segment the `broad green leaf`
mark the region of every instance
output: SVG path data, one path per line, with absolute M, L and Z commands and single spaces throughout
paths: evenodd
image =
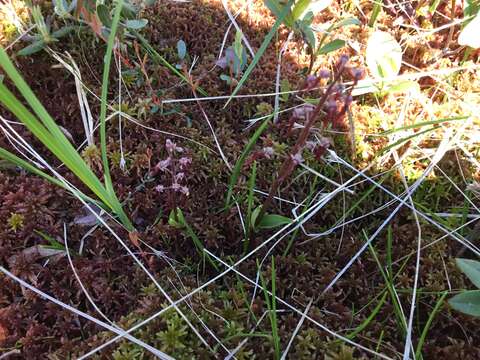
M 303 14 L 307 11 L 308 8 L 312 1 L 313 0 L 300 0 L 295 3 L 295 4 L 292 10 L 291 16 L 292 16 L 293 21 L 296 21 L 301 19 Z
M 477 317 L 480 317 L 480 291 L 474 290 L 476 291 L 466 291 L 456 295 L 448 301 L 451 307 L 456 310 L 465 314 Z
M 39 40 L 27 46 L 19 51 L 18 52 L 17 54 L 20 56 L 27 56 L 38 52 L 44 49 L 46 45 L 46 44 L 43 40 Z
M 402 50 L 395 38 L 388 33 L 380 31 L 375 31 L 370 37 L 368 41 L 366 53 L 366 59 L 367 65 L 370 71 L 375 78 L 388 78 L 396 76 L 399 72 L 402 60 Z
M 107 6 L 103 4 L 99 4 L 97 7 L 97 15 L 103 25 L 109 28 L 111 27 L 112 23 L 112 18 L 111 18 L 109 10 Z
M 139 19 L 137 20 L 127 20 L 124 25 L 128 28 L 131 29 L 138 30 L 143 28 L 144 27 L 148 24 L 148 20 L 144 19 Z
M 479 37 L 480 29 L 480 11 L 463 29 L 458 37 L 458 41 L 459 45 L 466 46 L 476 49 L 480 48 L 480 35 Z
M 315 0 L 317 1 L 312 1 L 306 10 L 307 11 L 311 11 L 315 14 L 322 11 L 328 7 L 331 4 L 333 0 Z
M 262 229 L 269 229 L 279 227 L 288 224 L 289 224 L 293 221 L 291 219 L 281 215 L 275 214 L 265 214 L 260 220 L 257 226 L 257 228 Z
M 177 52 L 180 59 L 182 60 L 185 58 L 187 50 L 185 42 L 183 40 L 179 40 L 177 43 Z
M 478 261 L 467 259 L 457 258 L 456 263 L 459 268 L 470 280 L 476 287 L 480 289 L 480 262 Z
M 321 55 L 326 54 L 330 52 L 335 51 L 345 46 L 346 44 L 347 43 L 343 40 L 339 39 L 336 39 L 326 44 L 320 48 L 317 52 L 318 55 Z
M 334 30 L 343 27 L 353 25 L 361 25 L 361 21 L 356 18 L 352 17 L 350 18 L 346 18 L 339 21 L 333 25 L 332 30 Z

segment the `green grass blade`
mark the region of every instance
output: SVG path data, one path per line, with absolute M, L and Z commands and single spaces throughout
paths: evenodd
M 105 187 L 110 199 L 114 211 L 119 217 L 124 226 L 130 231 L 134 231 L 134 227 L 127 215 L 125 213 L 122 206 L 117 197 L 113 188 L 110 172 L 107 153 L 106 134 L 106 120 L 107 100 L 109 80 L 110 68 L 113 49 L 123 4 L 123 0 L 119 0 L 116 6 L 113 19 L 110 33 L 108 39 L 106 53 L 104 59 L 104 63 L 101 98 L 100 121 L 100 140 L 101 154 L 104 172 L 104 177 Z
M 457 117 L 445 118 L 433 120 L 422 122 L 417 123 L 401 127 L 392 129 L 379 133 L 378 135 L 384 136 L 392 134 L 401 131 L 411 129 L 415 129 L 420 128 L 424 126 L 431 125 L 436 125 L 451 121 L 454 121 L 465 120 L 469 118 L 469 116 L 459 116 Z
M 113 189 L 108 161 L 106 143 L 106 121 L 107 101 L 109 78 L 112 53 L 121 12 L 123 5 L 123 0 L 119 0 L 116 6 L 111 29 L 108 39 L 106 52 L 104 58 L 104 64 L 102 84 L 100 116 L 100 138 L 101 154 L 104 172 L 105 186 L 109 194 L 114 194 Z
M 383 295 L 378 303 L 367 318 L 357 327 L 352 332 L 347 334 L 345 338 L 352 339 L 367 327 L 370 323 L 375 317 L 378 313 L 384 304 L 388 294 L 388 292 L 384 290 Z
M 185 231 L 187 234 L 192 240 L 200 255 L 205 256 L 213 267 L 218 271 L 219 271 L 218 265 L 215 262 L 210 256 L 209 254 L 204 251 L 205 248 L 203 244 L 198 237 L 186 220 L 181 209 L 177 207 L 176 211 L 177 219 L 179 224 L 183 227 L 184 227 Z
M 441 309 L 444 303 L 444 301 L 448 293 L 448 291 L 444 291 L 438 300 L 435 306 L 430 314 L 428 319 L 423 329 L 416 348 L 415 357 L 417 359 L 421 359 L 421 351 L 426 338 L 426 336 L 436 315 Z
M 59 159 L 86 185 L 109 207 L 111 207 L 108 196 L 101 183 L 81 157 L 74 151 L 73 153 L 63 147 L 61 143 L 36 119 L 34 115 L 30 113 L 26 107 L 22 105 L 20 101 L 0 82 L 0 102 L 18 118 L 55 156 Z
M 247 157 L 260 136 L 264 131 L 268 125 L 271 118 L 271 116 L 265 120 L 259 128 L 258 128 L 250 139 L 238 160 L 237 161 L 234 168 L 229 182 L 226 201 L 226 208 L 231 207 L 231 200 L 233 193 L 233 189 L 237 182 L 243 165 Z
M 249 243 L 251 232 L 251 228 L 252 226 L 251 221 L 252 211 L 254 203 L 254 190 L 256 179 L 256 173 L 257 163 L 258 162 L 254 161 L 252 166 L 252 170 L 249 181 L 248 186 L 247 206 L 247 210 L 246 229 L 245 240 L 243 248 L 244 253 L 246 253 L 249 247 Z
M 270 43 L 273 37 L 276 33 L 278 29 L 288 14 L 290 14 L 290 9 L 295 0 L 289 0 L 276 20 L 272 28 L 267 35 L 261 45 L 250 65 L 248 67 L 224 106 L 225 109 L 232 99 L 238 92 L 246 81 L 257 64 Z
M 372 10 L 372 13 L 370 18 L 368 24 L 369 27 L 373 27 L 379 15 L 382 8 L 382 6 L 383 0 L 376 0 Z

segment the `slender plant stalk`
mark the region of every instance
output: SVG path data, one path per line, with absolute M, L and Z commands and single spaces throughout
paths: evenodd
M 268 195 L 262 206 L 259 214 L 256 220 L 254 228 L 258 225 L 262 218 L 266 213 L 270 206 L 274 196 L 281 185 L 290 175 L 296 167 L 293 157 L 304 148 L 312 127 L 316 121 L 333 87 L 339 80 L 345 69 L 345 65 L 343 64 L 324 93 L 310 116 L 308 116 L 305 124 L 293 148 L 284 161 L 280 170 L 279 175 L 273 182 Z

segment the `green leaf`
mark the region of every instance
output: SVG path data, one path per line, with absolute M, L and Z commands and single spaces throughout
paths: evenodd
M 480 291 L 474 290 L 476 291 L 466 291 L 456 295 L 448 301 L 451 307 L 456 310 L 465 314 L 473 316 L 480 317 Z
M 307 10 L 311 11 L 315 14 L 322 11 L 328 7 L 332 2 L 334 0 L 318 0 L 311 2 L 312 3 L 308 6 Z
M 148 24 L 148 20 L 144 19 L 138 19 L 136 20 L 127 20 L 124 25 L 128 28 L 131 29 L 137 30 L 141 29 L 147 25 Z
M 476 287 L 480 289 L 480 262 L 478 261 L 467 259 L 457 258 L 456 263 L 459 268 L 470 280 Z
M 348 18 L 346 18 L 341 20 L 334 24 L 331 30 L 334 30 L 343 27 L 354 25 L 361 25 L 361 21 L 356 18 L 352 17 Z
M 420 87 L 419 85 L 416 81 L 410 80 L 405 80 L 407 81 L 402 81 L 395 84 L 389 87 L 386 91 L 388 93 L 406 93 L 408 92 L 413 93 L 417 93 L 417 95 L 420 91 Z
M 20 56 L 27 56 L 38 52 L 44 49 L 46 45 L 46 44 L 43 40 L 39 40 L 27 46 L 19 51 L 18 52 L 17 54 Z
M 343 40 L 339 39 L 336 39 L 332 41 L 321 47 L 317 52 L 318 55 L 323 55 L 333 51 L 335 51 L 345 46 L 346 44 L 347 43 Z
M 52 33 L 52 36 L 57 39 L 61 38 L 67 35 L 72 32 L 75 28 L 75 26 L 65 26 L 60 29 Z
M 262 229 L 269 229 L 279 227 L 288 224 L 289 224 L 293 221 L 291 219 L 277 214 L 265 214 L 260 220 L 260 221 L 257 226 L 257 228 Z M 260 207 L 256 209 L 256 210 L 261 208 Z
M 367 44 L 366 57 L 367 66 L 372 74 L 375 78 L 388 78 L 396 76 L 399 72 L 402 60 L 402 50 L 400 46 L 393 36 L 388 33 L 380 31 L 375 31 L 370 37 Z
M 242 57 L 243 48 L 242 41 L 242 33 L 241 31 L 237 31 L 235 36 L 234 45 L 234 52 L 238 60 L 241 61 Z
M 458 44 L 464 46 L 468 46 L 472 48 L 476 49 L 480 48 L 480 39 L 479 35 L 480 29 L 480 11 L 462 30 L 458 38 Z
M 177 52 L 180 59 L 182 60 L 185 58 L 187 51 L 186 44 L 183 40 L 179 40 L 177 43 Z
M 313 52 L 316 46 L 316 39 L 315 35 L 313 31 L 310 27 L 304 27 L 302 30 L 306 38 L 306 41 L 311 48 Z
M 302 15 L 306 12 L 312 1 L 313 0 L 298 0 L 294 6 L 291 14 L 293 21 L 297 21 L 297 20 L 301 19 Z
M 109 10 L 107 6 L 103 4 L 99 4 L 97 7 L 96 12 L 97 10 L 97 15 L 103 25 L 109 28 L 111 27 L 112 23 L 112 18 L 111 18 Z

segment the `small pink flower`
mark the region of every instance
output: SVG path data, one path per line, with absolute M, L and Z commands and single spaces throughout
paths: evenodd
M 271 147 L 265 147 L 263 148 L 263 152 L 264 156 L 268 159 L 272 159 L 271 158 L 274 154 L 274 149 Z
M 172 183 L 171 188 L 172 190 L 177 191 L 181 191 L 181 187 L 180 184 L 177 183 L 177 182 L 173 182 L 175 183 Z
M 186 175 L 182 172 L 180 172 L 175 175 L 175 180 L 177 181 L 182 180 L 185 176 Z
M 314 105 L 310 104 L 307 103 L 298 107 L 293 110 L 293 117 L 297 119 L 303 119 L 307 117 L 308 115 L 314 111 L 315 107 Z
M 176 144 L 169 139 L 167 139 L 165 145 L 165 147 L 169 153 L 172 153 L 176 148 Z
M 165 189 L 166 188 L 162 185 L 157 185 L 155 188 L 156 191 L 160 193 L 164 191 Z
M 158 164 L 154 167 L 158 170 L 162 171 L 166 171 L 170 165 L 171 163 L 171 157 L 168 157 L 168 158 L 157 163 Z
M 184 195 L 189 196 L 189 191 L 188 187 L 184 186 L 179 190 L 184 194 Z
M 179 159 L 179 163 L 182 167 L 186 167 L 187 166 L 192 162 L 191 158 L 187 157 L 183 157 Z
M 300 152 L 294 155 L 291 155 L 291 158 L 294 164 L 297 165 L 303 162 L 303 159 L 301 154 Z

